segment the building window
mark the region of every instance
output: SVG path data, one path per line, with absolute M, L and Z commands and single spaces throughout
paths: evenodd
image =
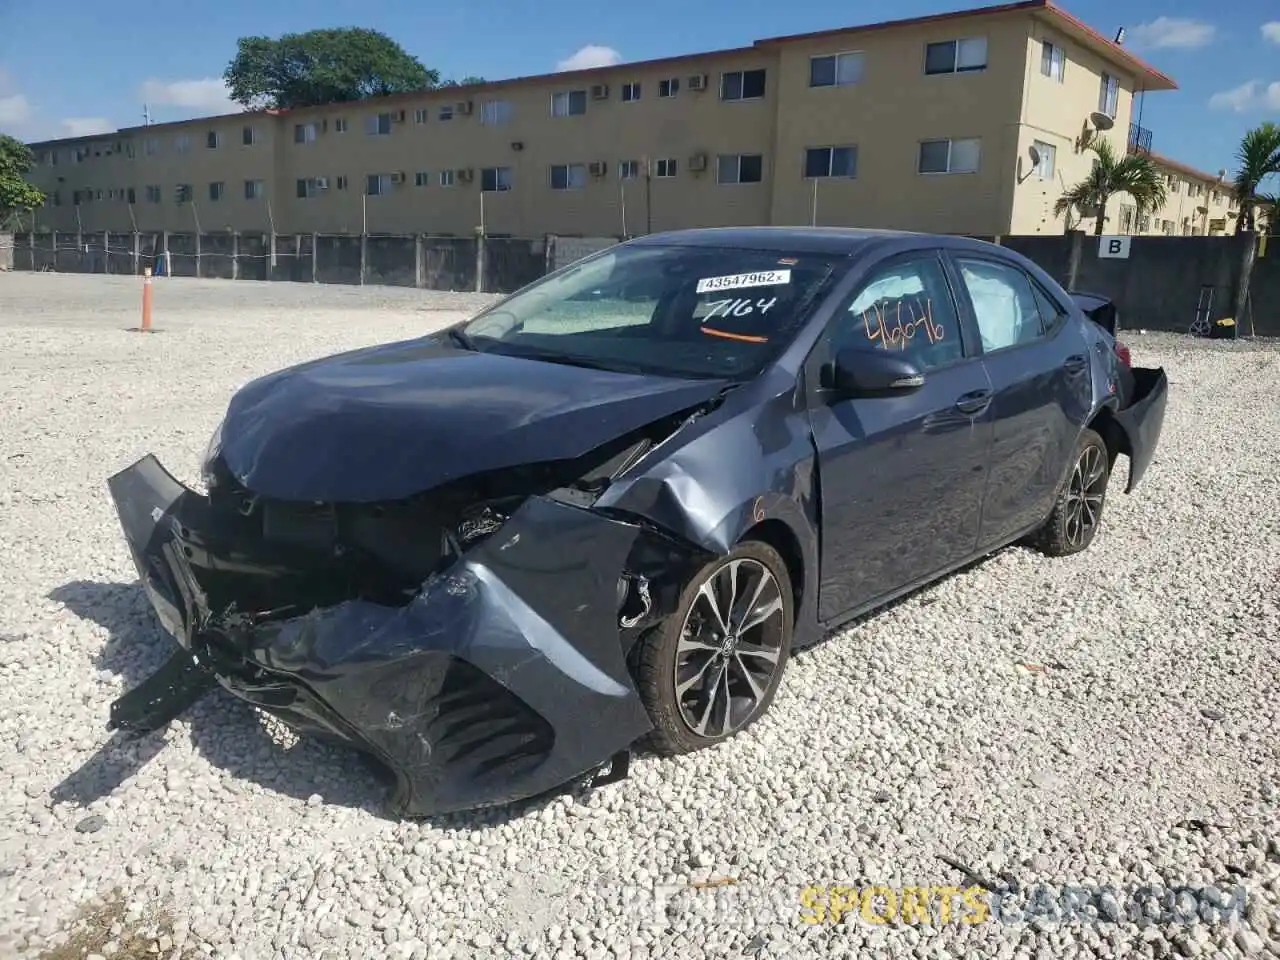
M 366 176 L 366 187 L 365 194 L 368 196 L 375 196 L 384 195 L 390 193 L 392 188 L 391 174 L 372 174 Z
M 316 141 L 317 131 L 317 126 L 314 122 L 304 124 L 296 124 L 294 128 L 294 143 L 310 143 Z
M 390 135 L 392 126 L 391 113 L 380 113 L 366 116 L 366 131 L 367 135 L 380 136 Z
M 439 172 L 438 180 L 441 187 L 452 187 L 455 183 L 455 171 L 452 169 L 447 169 Z
M 147 185 L 144 189 L 144 194 L 146 202 L 153 203 L 160 203 L 162 200 L 162 193 L 160 185 Z
M 348 189 L 348 177 L 345 175 L 338 175 L 335 179 L 335 183 L 336 189 L 341 191 Z
M 244 198 L 247 200 L 254 200 L 261 199 L 264 194 L 264 181 L 260 180 L 246 180 L 244 183 Z
M 804 177 L 808 179 L 819 178 L 852 178 L 856 176 L 857 166 L 857 147 L 852 145 L 807 148 L 805 155 L 805 168 Z
M 587 103 L 587 92 L 583 90 L 576 90 L 553 93 L 551 101 L 551 116 L 560 117 L 585 114 Z
M 135 188 L 129 187 L 126 191 L 126 202 L 129 204 L 134 204 L 136 200 Z
M 213 203 L 221 200 L 225 191 L 225 182 L 211 182 L 209 185 L 209 198 Z
M 178 204 L 189 202 L 193 199 L 193 187 L 189 184 L 178 184 L 175 189 L 175 200 Z
M 429 116 L 429 108 L 417 108 L 414 112 L 414 124 L 423 124 L 428 122 Z
M 1112 118 L 1116 117 L 1118 102 L 1118 81 L 1116 77 L 1106 73 L 1101 73 L 1098 105 L 1098 111 Z
M 206 135 L 206 147 L 209 149 L 218 149 L 220 145 L 221 141 L 220 133 L 216 131 L 208 131 Z
M 349 122 L 347 118 L 343 117 L 338 117 L 333 120 L 334 133 L 347 133 L 349 130 Z
M 618 164 L 618 171 L 619 179 L 626 180 L 637 179 L 639 175 L 639 162 L 635 160 L 621 160 Z
M 925 73 L 931 75 L 978 71 L 986 69 L 987 63 L 987 39 L 983 37 L 972 37 L 926 44 L 925 57 Z
M 1035 170 L 1040 180 L 1050 180 L 1054 177 L 1056 165 L 1056 146 L 1042 141 L 1036 140 L 1032 143 L 1040 158 Z
M 633 102 L 641 100 L 641 84 L 637 82 L 633 83 L 624 83 L 621 88 L 621 98 L 622 102 Z
M 414 181 L 415 187 L 426 187 L 430 185 L 430 174 L 426 171 L 417 171 L 414 176 Z
M 492 168 L 483 168 L 481 172 L 481 192 L 504 192 L 512 189 L 512 170 L 508 167 L 494 167 Z
M 660 80 L 658 86 L 658 98 L 669 98 L 674 97 L 678 94 L 680 86 L 680 82 L 678 78 L 665 79 Z
M 766 80 L 766 69 L 755 69 L 754 70 L 734 71 L 723 73 L 721 79 L 720 99 L 724 101 L 736 101 L 760 99 L 765 96 Z
M 1066 56 L 1064 48 L 1047 41 L 1042 41 L 1041 73 L 1045 76 L 1055 80 L 1060 83 L 1064 80 Z
M 657 159 L 653 163 L 653 176 L 657 178 L 674 178 L 677 174 L 677 160 L 674 158 Z
M 507 123 L 511 117 L 511 106 L 508 100 L 490 100 L 482 102 L 480 116 L 481 123 L 485 125 L 499 125 Z
M 260 142 L 260 139 L 257 128 L 250 126 L 245 126 L 242 130 L 242 145 L 251 146 Z
M 858 52 L 810 57 L 810 87 L 825 87 L 857 84 L 863 77 L 864 55 Z
M 179 153 L 188 153 L 190 146 L 190 137 L 187 135 L 178 135 L 174 141 L 175 151 Z
M 980 158 L 980 139 L 958 139 L 956 140 L 935 140 L 922 142 L 920 146 L 918 172 L 922 174 L 961 173 L 972 173 L 978 170 Z
M 587 170 L 585 164 L 579 163 L 575 164 L 553 165 L 550 169 L 550 185 L 553 190 L 565 190 L 585 187 L 587 179 Z
M 438 115 L 438 120 L 443 121 L 451 121 L 454 117 L 454 107 L 451 105 L 444 105 L 439 108 Z
M 296 180 L 296 196 L 299 198 L 314 198 L 327 191 L 328 187 L 328 183 L 327 178 L 306 178 Z
M 160 145 L 158 138 L 147 138 L 144 142 L 144 151 L 145 155 L 150 156 L 156 155 L 159 151 Z
M 722 184 L 739 184 L 760 183 L 763 178 L 763 157 L 759 154 L 732 154 L 718 156 L 717 175 L 718 182 Z

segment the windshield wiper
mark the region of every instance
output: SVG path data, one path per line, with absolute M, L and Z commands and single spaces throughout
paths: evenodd
M 445 332 L 448 337 L 457 345 L 466 350 L 478 352 L 472 340 L 458 328 L 448 328 Z

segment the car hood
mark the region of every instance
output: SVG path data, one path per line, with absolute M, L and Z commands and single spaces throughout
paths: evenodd
M 466 475 L 522 464 L 576 458 L 607 441 L 708 400 L 727 385 L 724 380 L 688 380 L 609 371 L 459 349 L 435 336 L 352 351 L 288 368 L 246 384 L 233 398 L 221 429 L 221 455 L 234 477 L 252 492 L 272 499 L 359 502 L 401 499 Z

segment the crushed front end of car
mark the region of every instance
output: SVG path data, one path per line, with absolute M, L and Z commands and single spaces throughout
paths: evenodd
M 682 583 L 707 554 L 636 518 L 607 517 L 590 506 L 611 477 L 675 428 L 669 423 L 596 452 L 587 462 L 511 468 L 466 478 L 402 501 L 371 503 L 272 501 L 242 487 L 213 451 L 206 496 L 182 485 L 151 455 L 109 478 L 109 488 L 138 574 L 160 621 L 179 645 L 168 665 L 112 705 L 110 726 L 142 732 L 164 726 L 218 684 L 304 733 L 337 740 L 367 753 L 393 776 L 393 812 L 412 817 L 508 803 L 546 793 L 586 775 L 598 784 L 625 775 L 629 749 L 652 728 L 628 671 L 627 656 L 636 639 L 674 610 Z

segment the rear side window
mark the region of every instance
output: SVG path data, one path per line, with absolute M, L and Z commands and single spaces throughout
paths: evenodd
M 984 352 L 992 352 L 1035 341 L 1043 336 L 1045 329 L 1041 321 L 1040 308 L 1030 280 L 1023 272 L 1015 267 L 988 260 L 958 259 L 957 263 L 972 305 Z
M 833 341 L 837 348 L 881 349 L 901 352 L 925 370 L 963 359 L 964 351 L 960 324 L 946 276 L 938 257 L 929 254 L 896 261 L 875 269 L 849 303 L 833 320 Z

